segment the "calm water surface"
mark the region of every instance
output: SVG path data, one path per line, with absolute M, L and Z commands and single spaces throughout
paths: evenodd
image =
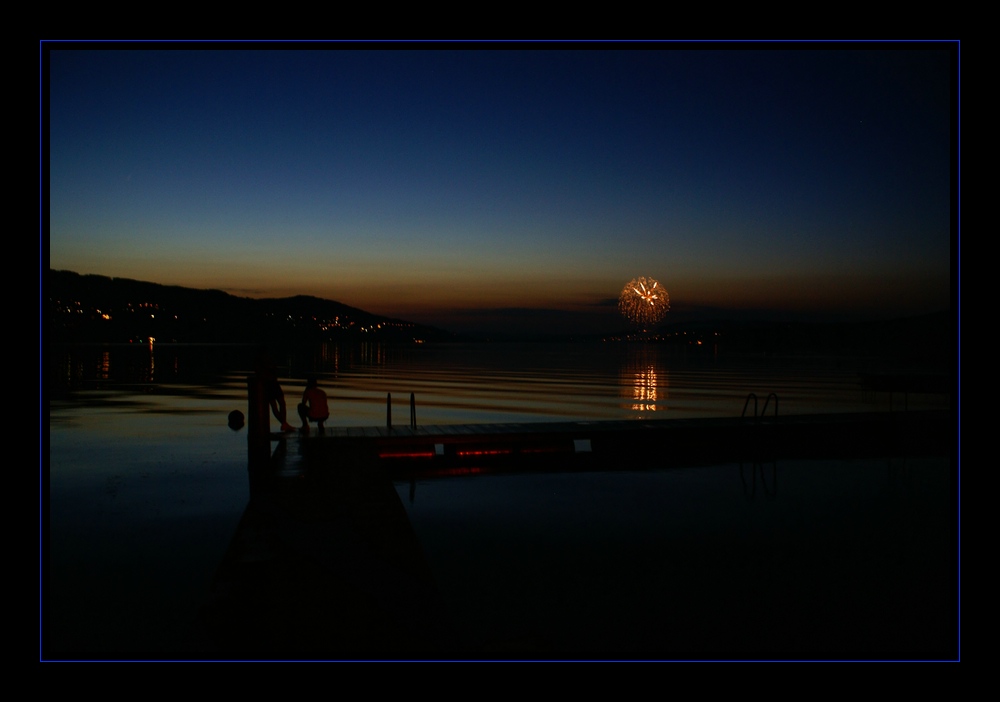
M 871 591 L 851 597 L 859 577 L 885 550 L 902 558 L 896 571 L 927 585 L 936 596 L 932 631 L 941 632 L 941 582 L 950 582 L 947 518 L 950 507 L 950 461 L 889 461 L 836 465 L 821 462 L 671 471 L 645 466 L 634 472 L 487 477 L 432 481 L 398 487 L 460 628 L 480 646 L 588 651 L 648 629 L 646 641 L 669 620 L 688 631 L 693 617 L 680 603 L 702 591 L 755 608 L 746 598 L 772 577 L 771 561 L 801 565 L 813 578 L 803 588 L 822 581 L 844 585 L 822 591 L 855 607 L 871 607 Z M 226 428 L 227 413 L 246 408 L 245 378 L 256 351 L 248 346 L 67 346 L 49 350 L 47 374 L 48 424 L 46 583 L 42 613 L 49 650 L 98 655 L 171 653 L 183 648 L 195 612 L 247 502 L 246 435 Z M 420 424 L 738 416 L 749 393 L 778 395 L 781 414 L 889 410 L 889 396 L 864 394 L 857 374 L 871 364 L 831 359 L 728 358 L 712 351 L 625 344 L 517 344 L 392 347 L 374 344 L 346 347 L 331 345 L 276 355 L 279 374 L 291 407 L 312 373 L 329 392 L 334 426 L 384 424 L 387 394 L 392 393 L 397 421 L 408 419 L 408 393 L 415 393 Z M 824 560 L 791 534 L 814 534 L 819 544 L 843 537 L 824 581 L 817 570 Z M 718 650 L 718 640 L 660 640 L 670 650 Z M 947 408 L 948 396 L 910 395 L 909 408 Z M 718 583 L 731 583 L 735 569 L 750 576 L 734 601 Z M 731 620 L 757 617 L 734 605 L 715 610 Z M 832 625 L 837 608 L 823 608 L 822 621 Z M 892 533 L 868 546 L 864 534 Z M 797 595 L 788 606 L 809 609 L 808 601 Z M 932 555 L 906 559 L 931 543 Z M 776 592 L 801 592 L 783 580 Z M 704 619 L 704 601 L 688 609 Z
M 694 655 L 770 656 L 923 655 L 941 648 L 954 631 L 948 465 L 944 458 L 841 461 L 783 461 L 762 466 L 736 464 L 683 469 L 470 477 L 397 486 L 459 629 L 476 647 L 501 654 L 507 652 L 681 656 Z

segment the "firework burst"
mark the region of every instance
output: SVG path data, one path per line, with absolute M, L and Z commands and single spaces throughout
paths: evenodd
M 634 324 L 644 329 L 648 329 L 661 322 L 669 308 L 669 297 L 666 290 L 662 288 L 656 280 L 651 278 L 639 277 L 629 282 L 622 291 L 619 298 L 619 309 L 623 316 Z

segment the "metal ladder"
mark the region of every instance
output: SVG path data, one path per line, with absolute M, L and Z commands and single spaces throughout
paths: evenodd
M 746 417 L 747 412 L 751 399 L 753 400 L 753 418 L 756 420 L 765 416 L 768 406 L 772 398 L 774 398 L 774 417 L 778 417 L 778 407 L 779 403 L 778 396 L 773 392 L 768 395 L 759 415 L 757 411 L 758 405 L 758 399 L 756 393 L 750 392 L 747 397 L 742 412 L 741 417 Z

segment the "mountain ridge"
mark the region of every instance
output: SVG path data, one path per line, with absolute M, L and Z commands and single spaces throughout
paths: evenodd
M 333 300 L 304 295 L 281 298 L 252 298 L 236 296 L 217 289 L 200 289 L 62 270 L 49 269 L 46 282 L 47 306 L 45 328 L 51 341 L 143 342 L 152 339 L 168 342 L 243 342 L 268 343 L 365 339 L 383 341 L 455 340 L 455 334 L 434 327 L 376 314 Z

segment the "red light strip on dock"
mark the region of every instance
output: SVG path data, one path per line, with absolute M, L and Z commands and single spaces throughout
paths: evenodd
M 479 456 L 508 455 L 512 453 L 512 449 L 494 449 L 492 450 L 477 450 L 457 451 L 456 455 L 460 457 Z
M 379 458 L 432 458 L 435 454 L 432 452 L 379 452 Z

